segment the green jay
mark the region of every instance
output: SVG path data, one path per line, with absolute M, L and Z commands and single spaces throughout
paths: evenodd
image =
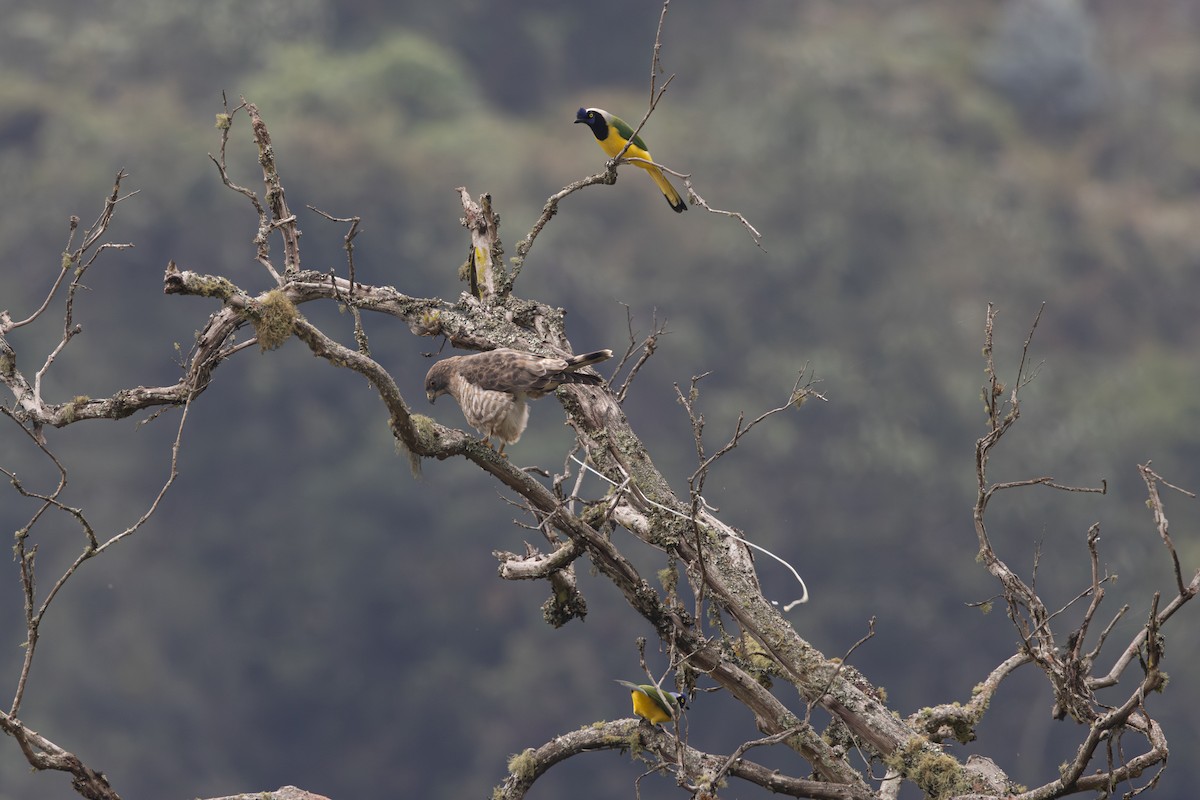
M 596 108 L 579 108 L 574 122 L 586 124 L 591 130 L 603 151 L 611 158 L 616 158 L 624 149 L 625 157 L 640 159 L 645 162 L 630 162 L 648 172 L 671 206 L 677 212 L 683 212 L 688 208 L 680 195 L 653 160 L 644 142 L 639 135 L 635 135 L 632 128 L 620 118 L 602 109 Z M 632 138 L 632 142 L 625 151 L 626 145 Z
M 616 682 L 630 689 L 634 713 L 654 725 L 678 718 L 682 707 L 686 707 L 685 695 L 679 692 L 667 692 L 651 684 L 638 685 L 624 680 L 617 680 Z

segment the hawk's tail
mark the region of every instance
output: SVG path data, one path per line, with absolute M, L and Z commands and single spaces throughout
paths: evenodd
M 597 351 L 573 356 L 566 359 L 567 367 L 562 373 L 562 383 L 571 383 L 598 384 L 605 382 L 603 378 L 598 375 L 574 372 L 580 368 L 590 366 L 612 358 L 613 352 L 609 349 Z
M 613 357 L 613 351 L 608 349 L 572 356 L 566 359 L 568 370 L 572 370 L 602 362 Z

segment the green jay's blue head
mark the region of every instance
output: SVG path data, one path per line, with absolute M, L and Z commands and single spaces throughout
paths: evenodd
M 604 140 L 608 135 L 608 125 L 607 114 L 603 110 L 595 108 L 581 108 L 578 109 L 574 122 L 586 124 L 592 131 L 595 136 L 598 140 Z

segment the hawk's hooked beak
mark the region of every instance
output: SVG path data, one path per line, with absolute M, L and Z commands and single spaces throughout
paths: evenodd
M 434 392 L 428 391 L 425 393 L 430 404 L 435 404 L 437 396 Z

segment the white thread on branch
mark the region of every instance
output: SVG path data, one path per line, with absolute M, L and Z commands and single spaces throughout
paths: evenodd
M 802 588 L 802 596 L 782 606 L 782 610 L 786 612 L 791 611 L 796 605 L 807 603 L 809 599 L 809 593 L 806 584 L 795 568 L 790 563 L 769 550 L 743 538 L 730 531 L 726 530 L 726 534 L 745 545 L 765 554 L 779 562 L 791 572 Z M 627 481 L 619 485 L 607 477 L 573 455 L 569 458 L 585 470 L 597 476 L 615 488 L 619 491 L 629 491 L 626 487 Z M 637 500 L 654 506 L 660 509 L 683 519 L 691 519 L 689 516 L 641 495 Z M 702 496 L 701 500 L 707 508 L 712 508 Z M 778 601 L 771 601 L 773 605 L 779 605 Z

